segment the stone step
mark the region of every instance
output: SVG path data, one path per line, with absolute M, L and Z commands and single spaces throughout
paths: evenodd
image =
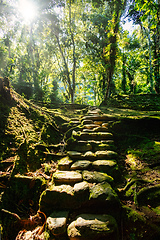
M 88 116 L 84 116 L 82 119 L 82 121 L 85 120 L 100 121 L 111 121 L 115 120 L 115 118 L 111 116 L 107 115 L 100 115 L 96 114 L 94 115 Z
M 115 215 L 119 214 L 120 206 L 120 202 L 117 193 L 112 189 L 119 177 L 119 171 L 116 159 L 119 155 L 114 151 L 115 149 L 112 133 L 108 132 L 108 121 L 112 121 L 115 119 L 106 115 L 100 115 L 100 109 L 96 109 L 88 112 L 88 116 L 83 117 L 81 121 L 81 128 L 72 131 L 72 136 L 76 140 L 66 146 L 67 156 L 58 161 L 58 169 L 53 175 L 51 184 L 46 190 L 42 192 L 39 203 L 39 209 L 47 215 L 46 229 L 52 234 L 53 238 L 57 238 L 66 239 L 66 232 L 69 240 L 107 240 L 105 239 L 119 240 L 118 235 L 118 229 L 116 221 L 110 214 Z M 87 210 L 88 214 L 83 214 L 76 216 L 70 213 L 77 211 L 82 212 Z M 77 119 L 72 119 L 69 126 L 72 126 L 80 123 Z M 95 214 L 101 211 L 101 215 Z
M 105 213 L 109 212 L 111 207 L 112 207 L 113 210 L 119 208 L 120 206 L 120 202 L 118 196 L 111 186 L 108 182 L 94 183 L 94 184 L 85 181 L 77 183 L 73 186 L 72 186 L 64 184 L 59 186 L 55 186 L 53 185 L 44 191 L 42 193 L 40 197 L 39 206 L 40 211 L 44 212 L 48 217 L 53 211 L 61 210 L 59 211 L 67 210 L 82 209 L 86 208 L 87 210 L 91 212 L 92 212 L 94 208 L 97 211 L 101 211 Z
M 103 121 L 94 121 L 93 123 L 101 126 L 103 123 Z
M 111 183 L 115 180 L 110 176 L 108 174 L 94 171 L 93 172 L 85 170 L 82 172 L 83 180 L 86 181 L 90 183 L 100 183 L 105 181 Z
M 112 217 L 113 216 L 102 214 L 104 215 L 92 214 L 82 214 L 77 216 L 75 220 L 68 226 L 67 233 L 70 240 L 98 240 L 96 239 L 103 240 L 110 239 L 115 240 L 119 240 L 118 227 L 116 220 Z
M 92 124 L 95 123 L 91 120 L 84 120 L 80 123 L 83 125 L 90 124 Z
M 53 175 L 52 179 L 55 184 L 67 184 L 74 185 L 74 184 L 82 181 L 82 176 L 79 172 L 73 171 L 56 171 Z
M 91 133 L 94 132 L 92 133 L 97 132 L 108 132 L 108 128 L 106 127 L 102 127 L 98 125 L 97 128 L 95 124 L 95 127 L 95 128 L 90 129 L 92 128 L 88 129 L 90 128 L 83 128 L 83 132 L 89 132 Z
M 85 170 L 84 171 L 85 167 L 80 169 L 80 167 L 79 166 L 79 171 L 56 171 L 53 175 L 52 179 L 54 184 L 57 185 L 64 184 L 68 184 L 72 186 L 76 183 L 78 183 L 82 181 L 86 181 L 92 183 L 99 183 L 104 181 L 109 182 L 113 182 L 113 177 L 110 177 L 112 176 L 107 174 L 111 173 L 112 175 L 113 170 L 117 169 L 116 168 L 116 164 L 114 167 L 106 167 L 106 172 L 101 172 Z M 82 174 L 79 172 L 80 171 L 82 171 Z M 77 163 L 76 161 L 75 166 Z M 98 170 L 98 167 L 97 168 Z
M 72 164 L 73 164 L 73 160 L 71 160 L 68 156 L 64 158 L 62 158 L 62 159 L 58 161 L 58 170 L 65 171 L 69 171 Z
M 92 150 L 92 148 L 91 144 L 86 141 L 76 141 L 72 143 L 72 146 L 71 144 L 68 146 L 66 146 L 66 149 L 69 150 L 81 152 L 83 152 L 87 151 Z
M 67 222 L 69 215 L 69 211 L 55 211 L 53 212 L 52 212 L 50 216 L 47 218 L 46 223 L 46 227 L 47 231 L 49 230 L 51 234 L 55 236 L 60 235 L 62 235 L 66 233 L 67 227 Z
M 115 159 L 119 156 L 118 155 L 115 151 L 107 150 L 101 150 L 103 151 L 98 151 L 94 152 L 90 151 L 85 152 L 84 154 L 79 152 L 73 151 L 68 151 L 67 153 L 70 159 L 75 160 L 89 160 L 91 161 L 96 160 L 100 159 L 99 160 L 103 159 L 104 160 L 108 160 Z
M 85 170 L 85 169 L 89 170 L 92 166 L 92 162 L 85 160 L 80 160 L 78 161 L 77 161 L 72 164 L 70 169 L 73 170 Z
M 78 160 L 74 161 L 69 158 L 70 157 L 65 157 L 58 162 L 58 170 L 63 171 L 79 171 L 86 170 L 95 171 L 106 173 L 116 179 L 117 179 L 120 174 L 120 172 L 117 163 L 115 159 L 105 160 L 104 159 L 100 160 L 95 160 L 95 158 L 92 158 L 92 162 L 91 160 Z
M 113 140 L 113 134 L 109 132 L 78 132 L 74 131 L 72 134 L 75 139 L 80 140 L 99 140 L 97 141 L 104 140 Z
M 93 129 L 97 127 L 99 127 L 99 125 L 93 124 L 87 124 L 82 126 L 84 127 L 82 128 L 87 129 Z
M 115 182 L 119 181 L 121 177 L 120 171 L 117 164 L 115 160 L 97 160 L 93 162 L 92 165 L 92 166 L 96 171 L 101 172 L 107 173 L 109 176 L 113 177 Z
M 105 160 L 110 159 L 108 160 L 112 159 L 116 159 L 118 156 L 118 154 L 116 152 L 108 150 L 109 151 L 96 151 L 95 154 L 97 159 L 107 159 Z

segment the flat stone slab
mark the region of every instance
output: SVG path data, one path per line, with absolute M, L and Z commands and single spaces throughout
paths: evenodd
M 108 132 L 108 128 L 99 126 L 95 128 L 92 130 L 95 132 Z
M 46 226 L 48 230 L 50 230 L 53 235 L 60 235 L 66 233 L 67 225 L 67 220 L 69 215 L 69 211 L 55 211 L 47 218 L 46 222 Z
M 70 160 L 68 156 L 64 158 L 62 158 L 62 159 L 58 161 L 58 169 L 62 171 L 69 171 L 71 166 L 73 162 L 71 159 Z
M 96 169 L 98 171 L 106 173 L 112 176 L 113 170 L 114 169 L 118 168 L 117 167 L 117 165 L 116 161 L 112 160 L 96 160 L 98 161 L 94 161 L 92 164 L 95 170 Z
M 91 124 L 93 124 L 93 121 L 91 120 L 83 120 L 82 123 L 82 125 Z
M 93 151 L 96 151 L 94 152 L 99 151 L 105 151 L 108 150 L 106 151 L 110 150 L 114 150 L 115 147 L 113 145 L 109 144 L 106 144 L 102 143 L 100 144 L 98 146 L 98 144 L 93 147 Z
M 106 144 L 114 145 L 114 141 L 112 140 L 101 140 L 101 143 Z
M 40 197 L 39 205 L 40 211 L 45 212 L 46 215 L 50 215 L 53 211 L 54 210 L 64 210 L 73 209 L 76 205 L 76 203 L 74 197 L 74 192 L 73 187 L 69 186 L 71 185 L 67 185 L 63 184 L 65 185 L 55 186 L 53 185 L 49 188 L 42 192 L 41 196 Z
M 105 115 L 100 115 L 96 114 L 98 115 L 87 116 L 83 117 L 82 120 L 86 120 L 99 121 L 111 121 L 115 119 L 114 117 Z
M 75 220 L 69 225 L 67 230 L 68 236 L 70 240 L 96 240 L 100 239 L 102 240 L 107 239 L 118 240 L 118 227 L 116 221 L 112 216 L 108 215 L 87 214 L 82 214 L 78 216 L 77 216 Z
M 73 190 L 74 190 L 74 194 L 75 200 L 78 206 L 79 206 L 83 205 L 89 201 L 90 190 L 89 187 L 89 183 L 85 181 L 75 184 Z
M 113 134 L 108 132 L 98 132 L 99 138 L 98 140 L 108 140 L 113 139 Z
M 98 160 L 99 159 L 113 159 L 117 158 L 118 154 L 116 152 L 108 150 L 109 151 L 96 151 L 95 154 Z
M 96 155 L 92 152 L 91 151 L 87 151 L 83 156 L 84 159 L 91 160 L 91 161 L 96 159 Z
M 59 210 L 61 211 L 66 210 L 70 210 L 78 208 L 88 203 L 89 202 L 89 198 L 90 192 L 89 185 L 90 184 L 85 181 L 77 183 L 73 186 L 67 185 L 65 184 L 58 186 L 53 185 L 49 188 L 42 192 L 42 193 L 40 197 L 39 205 L 40 211 L 44 212 L 45 214 L 49 216 L 54 210 Z
M 86 181 L 90 183 L 98 183 L 106 181 L 106 182 L 110 182 L 110 183 L 114 181 L 114 179 L 110 176 L 108 174 L 94 171 L 94 172 L 89 171 L 85 170 L 82 172 L 83 180 Z
M 60 184 L 68 184 L 72 185 L 78 182 L 82 181 L 82 176 L 79 172 L 73 171 L 58 171 L 54 173 L 53 176 L 53 182 Z
M 87 151 L 92 150 L 92 148 L 91 144 L 90 144 L 86 141 L 75 141 L 77 142 L 73 144 L 72 149 L 74 151 L 80 152 L 84 152 Z
M 102 127 L 106 127 L 107 128 L 109 124 L 110 123 L 102 123 Z
M 75 119 L 74 121 L 70 121 L 69 124 L 76 125 L 80 124 L 80 121 L 78 120 L 76 121 Z
M 102 125 L 103 122 L 101 121 L 94 121 L 94 124 L 98 125 Z
M 85 160 L 78 160 L 80 161 L 76 161 L 76 162 L 72 164 L 71 169 L 72 170 L 82 170 L 89 169 L 92 165 L 93 164 L 89 161 Z
M 77 139 L 84 140 L 99 140 L 97 141 L 104 140 L 112 140 L 113 138 L 113 134 L 108 132 L 82 132 L 73 136 Z
M 90 133 L 93 133 L 95 131 L 92 129 L 88 129 L 84 128 L 83 130 L 84 134 L 85 132 L 88 133 L 86 132 Z
M 87 129 L 92 129 L 98 127 L 99 127 L 99 125 L 93 124 L 89 124 L 82 126 Z
M 79 160 L 82 155 L 82 153 L 81 152 L 73 151 L 68 151 L 67 153 L 70 158 L 73 159 L 78 159 L 79 157 Z
M 85 191 L 87 189 L 88 191 L 89 187 L 89 184 L 85 181 L 78 183 L 74 185 L 74 189 L 73 187 L 75 193 L 80 193 L 78 192 Z

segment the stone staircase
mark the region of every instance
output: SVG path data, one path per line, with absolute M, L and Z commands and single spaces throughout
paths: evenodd
M 112 133 L 108 132 L 108 123 L 114 119 L 105 115 L 101 115 L 99 108 L 91 111 L 80 120 L 76 119 L 74 122 L 75 127 L 70 138 L 67 142 L 67 155 L 58 161 L 58 167 L 52 178 L 50 185 L 41 195 L 39 203 L 40 211 L 44 212 L 47 216 L 46 227 L 51 239 L 90 240 L 102 240 L 106 239 L 119 240 L 119 228 L 118 228 L 120 216 L 121 206 L 118 196 L 114 188 L 116 183 L 119 179 L 121 177 L 117 162 L 118 155 L 115 151 L 114 140 Z

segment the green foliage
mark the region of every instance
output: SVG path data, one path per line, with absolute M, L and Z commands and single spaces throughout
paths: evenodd
M 100 104 L 106 96 L 117 93 L 121 94 L 142 93 L 154 92 L 154 86 L 157 93 L 159 92 L 160 81 L 159 78 L 159 17 L 158 18 L 159 6 L 156 2 L 136 0 L 131 6 L 129 15 L 134 19 L 136 24 L 140 24 L 143 32 L 137 31 L 129 36 L 128 32 L 120 32 L 121 17 L 124 12 L 127 1 L 123 0 L 115 1 L 68 1 L 64 2 L 60 1 L 54 1 L 47 0 L 45 4 L 40 1 L 36 1 L 38 8 L 38 13 L 36 17 L 32 22 L 24 24 L 22 17 L 12 4 L 7 0 L 3 5 L 6 6 L 1 9 L 2 15 L 0 19 L 0 24 L 2 27 L 0 39 L 0 56 L 1 60 L 0 65 L 0 75 L 9 77 L 14 88 L 17 92 L 28 98 L 47 103 L 56 103 L 60 101 L 68 102 L 82 103 L 94 105 Z

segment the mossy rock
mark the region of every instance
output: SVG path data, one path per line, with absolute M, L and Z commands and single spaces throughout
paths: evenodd
M 118 167 L 116 161 L 114 160 L 96 160 L 98 161 L 94 161 L 92 164 L 93 166 L 97 171 L 106 173 L 111 176 L 115 176 L 116 172 L 118 171 Z
M 93 152 L 89 151 L 87 151 L 83 156 L 84 159 L 92 161 L 93 160 L 95 160 L 96 156 Z
M 69 214 L 69 211 L 55 211 L 47 218 L 46 223 L 46 227 L 52 234 L 58 236 L 56 235 L 61 235 L 66 233 L 67 226 L 67 222 Z
M 153 207 L 156 207 L 160 205 L 160 184 L 158 184 L 154 186 L 145 187 L 140 190 L 137 194 L 137 200 L 138 204 L 142 206 L 142 205 L 146 206 L 149 205 Z
M 73 160 L 71 160 L 68 156 L 64 158 L 62 158 L 62 159 L 58 161 L 58 169 L 62 171 L 69 171 L 71 166 L 73 162 Z
M 122 209 L 122 216 L 121 214 L 123 221 L 123 229 L 125 229 L 124 234 L 124 239 L 133 239 L 142 240 L 146 239 L 151 240 L 156 240 L 160 239 L 160 227 L 150 221 L 147 221 L 145 214 L 143 212 L 137 211 L 129 207 L 125 206 L 123 206 Z
M 43 191 L 40 197 L 39 205 L 40 211 L 44 212 L 48 217 L 53 211 L 54 210 L 66 210 L 73 209 L 76 207 L 76 203 L 74 197 L 74 192 L 73 187 L 69 186 L 71 185 L 67 185 L 55 186 L 54 185 L 44 191 Z
M 99 183 L 93 186 L 90 190 L 90 200 L 94 199 L 95 201 L 95 199 L 101 201 L 105 201 L 112 202 L 119 201 L 118 195 L 117 194 L 112 188 L 110 184 L 106 182 L 101 182 L 103 183 Z
M 114 181 L 114 179 L 110 176 L 108 174 L 94 171 L 95 172 L 88 171 L 86 170 L 82 172 L 83 180 L 91 183 L 98 183 L 106 181 L 106 182 L 110 182 L 110 183 Z
M 84 160 L 78 160 L 80 161 L 76 161 L 76 162 L 72 164 L 71 169 L 72 170 L 83 170 L 91 168 L 92 164 L 90 161 Z
M 80 214 L 82 215 L 77 216 L 75 220 L 69 225 L 67 230 L 68 236 L 70 240 L 107 240 L 119 240 L 118 231 L 118 227 L 116 221 L 112 216 L 108 215 L 84 214 Z
M 89 186 L 88 182 L 84 181 L 76 184 L 75 184 L 73 189 L 74 191 L 75 200 L 78 206 L 85 206 L 88 201 L 89 201 L 89 197 L 90 193 Z
M 97 145 L 94 147 L 94 151 L 102 151 L 105 150 L 103 151 L 110 150 L 114 150 L 115 148 L 113 145 L 101 143 L 102 144 Z
M 81 152 L 73 151 L 68 151 L 67 153 L 70 158 L 74 160 L 79 159 L 83 159 L 82 154 Z
M 69 149 L 73 151 L 84 152 L 92 150 L 92 148 L 91 144 L 90 144 L 85 141 L 76 141 L 69 146 L 67 146 L 67 150 L 69 150 Z
M 82 176 L 79 172 L 75 171 L 58 171 L 54 173 L 52 179 L 53 179 L 53 183 L 54 182 L 57 184 L 68 184 L 73 185 L 78 182 L 82 181 Z
M 96 151 L 95 154 L 97 159 L 115 159 L 119 156 L 118 155 L 116 152 L 108 150 L 104 151 Z
M 102 127 L 98 126 L 92 130 L 95 132 L 108 132 L 108 129 L 106 127 Z

